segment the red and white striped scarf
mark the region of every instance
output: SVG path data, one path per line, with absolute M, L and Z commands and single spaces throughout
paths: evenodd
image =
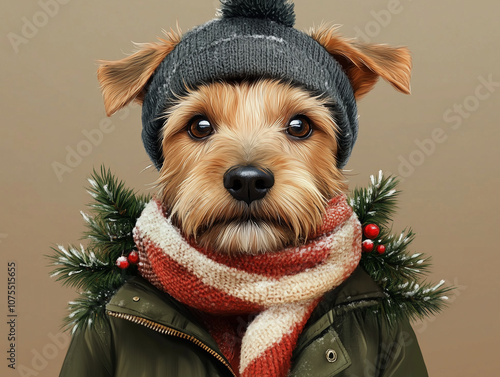
M 141 275 L 158 288 L 188 306 L 204 313 L 203 321 L 234 369 L 241 377 L 254 376 L 284 377 L 289 371 L 292 353 L 298 338 L 317 303 L 325 293 L 341 284 L 357 267 L 361 254 L 361 225 L 343 195 L 329 201 L 322 225 L 311 239 L 304 245 L 266 254 L 229 256 L 196 248 L 188 242 L 166 216 L 161 204 L 154 200 L 147 205 L 137 222 L 134 231 L 134 238 L 140 254 L 139 270 Z M 235 336 L 240 338 L 239 342 L 235 342 Z M 239 332 L 235 330 L 239 322 Z

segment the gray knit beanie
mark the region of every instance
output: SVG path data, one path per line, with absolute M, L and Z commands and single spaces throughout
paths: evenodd
M 294 6 L 285 0 L 222 0 L 221 16 L 193 29 L 184 35 L 179 43 L 157 68 L 148 85 L 143 103 L 142 118 L 143 127 L 142 136 L 146 150 L 157 169 L 161 168 L 163 161 L 161 142 L 161 130 L 166 120 L 161 116 L 173 103 L 176 96 L 186 94 L 186 87 L 193 89 L 201 84 L 224 80 L 239 80 L 265 78 L 284 80 L 299 86 L 316 95 L 324 95 L 333 102 L 331 110 L 339 129 L 337 163 L 338 168 L 344 167 L 349 157 L 357 135 L 357 111 L 353 90 L 347 76 L 340 65 L 322 46 L 309 36 L 293 27 L 295 21 Z

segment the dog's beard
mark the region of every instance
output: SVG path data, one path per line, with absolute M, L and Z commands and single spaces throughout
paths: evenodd
M 186 228 L 182 223 L 177 216 L 172 216 L 172 220 L 175 225 L 184 232 L 185 236 L 190 239 L 197 245 L 205 249 L 213 250 L 228 254 L 236 254 L 240 253 L 251 254 L 274 252 L 288 246 L 300 244 L 304 239 L 298 230 L 294 230 L 288 223 L 274 219 L 260 219 L 254 216 L 245 216 L 223 220 L 210 221 L 209 225 L 202 225 L 185 233 Z
M 202 247 L 218 250 L 227 253 L 248 253 L 252 254 L 276 251 L 283 248 L 295 238 L 294 231 L 286 226 L 262 221 L 249 220 L 245 221 L 235 221 L 227 223 L 220 223 L 201 231 L 197 239 L 197 243 Z

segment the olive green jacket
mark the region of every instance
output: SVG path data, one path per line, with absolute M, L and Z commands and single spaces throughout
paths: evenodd
M 113 297 L 106 307 L 108 316 L 105 320 L 84 331 L 77 331 L 74 335 L 59 377 L 230 377 L 235 375 L 211 336 L 193 317 L 187 308 L 141 278 L 132 278 Z M 315 310 L 300 336 L 293 354 L 290 376 L 310 377 L 423 377 L 428 375 L 414 332 L 407 321 L 391 327 L 377 309 L 385 295 L 372 279 L 359 267 L 343 284 L 327 294 Z

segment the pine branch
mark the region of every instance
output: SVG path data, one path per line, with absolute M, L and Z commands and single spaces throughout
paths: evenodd
M 137 266 L 130 265 L 126 270 L 120 270 L 115 264 L 118 257 L 122 255 L 126 255 L 135 248 L 132 232 L 137 219 L 150 198 L 146 196 L 138 195 L 132 190 L 125 188 L 124 183 L 116 179 L 110 171 L 101 166 L 100 173 L 94 170 L 92 176 L 89 180 L 90 186 L 88 192 L 93 197 L 95 202 L 89 205 L 91 212 L 90 216 L 82 212 L 87 228 L 85 234 L 90 242 L 87 250 L 73 246 L 53 248 L 54 254 L 49 256 L 51 263 L 54 267 L 52 276 L 66 285 L 83 290 L 78 299 L 70 303 L 70 314 L 66 321 L 66 328 L 73 327 L 73 331 L 79 328 L 83 328 L 99 320 L 104 314 L 106 304 L 111 296 L 128 278 L 137 274 Z
M 375 251 L 363 253 L 360 264 L 385 292 L 386 298 L 382 303 L 381 309 L 391 325 L 403 318 L 415 319 L 434 314 L 442 310 L 445 306 L 446 293 L 454 289 L 453 287 L 443 287 L 444 281 L 434 286 L 429 283 L 418 283 L 429 272 L 430 264 L 430 258 L 421 253 L 409 253 L 409 246 L 416 236 L 411 229 L 406 229 L 397 237 L 391 234 L 392 229 L 388 228 L 394 211 L 397 207 L 396 202 L 400 192 L 396 189 L 398 181 L 392 177 L 385 177 L 380 170 L 378 177 L 370 176 L 371 184 L 368 188 L 355 189 L 351 198 L 350 203 L 363 226 L 372 223 L 378 225 L 380 229 L 380 234 L 374 242 L 387 248 L 381 255 Z
M 99 174 L 95 169 L 89 181 L 91 187 L 87 190 L 97 203 L 90 205 L 96 216 L 113 221 L 128 220 L 134 224 L 150 198 L 149 196 L 141 195 L 136 195 L 133 190 L 125 188 L 124 183 L 115 178 L 111 171 L 102 166 Z
M 114 269 L 110 266 L 109 262 L 99 259 L 93 251 L 87 252 L 81 244 L 80 249 L 70 245 L 67 249 L 59 244 L 58 249 L 52 248 L 55 253 L 48 258 L 52 261 L 52 265 L 56 267 L 53 271 L 51 277 L 56 277 L 56 281 L 62 281 L 64 285 L 81 289 L 89 289 L 89 282 L 115 280 Z
M 134 227 L 137 219 L 140 215 L 145 206 L 150 200 L 150 196 L 138 195 L 132 190 L 125 188 L 124 183 L 115 178 L 111 172 L 103 167 L 101 167 L 100 173 L 94 171 L 89 181 L 91 186 L 88 191 L 94 199 L 96 203 L 90 205 L 92 212 L 91 216 L 82 213 L 87 225 L 86 237 L 90 239 L 91 243 L 98 253 L 106 257 L 106 260 L 110 262 L 116 261 L 119 256 L 127 253 L 134 248 L 134 243 L 132 233 Z
M 415 237 L 415 235 L 411 229 L 402 231 L 398 237 L 388 233 L 384 230 L 381 234 L 380 243 L 386 246 L 386 251 L 382 255 L 375 252 L 369 253 L 364 253 L 361 264 L 364 268 L 372 277 L 376 281 L 399 281 L 416 280 L 429 271 L 430 263 L 430 257 L 426 257 L 423 253 L 417 253 L 409 254 L 408 247 Z
M 397 207 L 395 203 L 400 192 L 396 187 L 399 181 L 391 176 L 386 178 L 380 170 L 378 176 L 370 175 L 371 185 L 366 188 L 355 188 L 350 199 L 350 204 L 357 215 L 359 220 L 363 226 L 369 223 L 374 223 L 381 227 L 386 227 L 389 222 L 392 221 L 392 214 Z
M 128 220 L 111 222 L 111 221 L 98 217 L 91 218 L 86 215 L 87 227 L 88 229 L 85 233 L 90 240 L 92 245 L 98 254 L 107 262 L 112 264 L 118 257 L 131 251 L 135 246 L 132 233 L 133 228 L 135 225 L 135 221 L 133 222 Z
M 437 314 L 447 306 L 447 294 L 455 288 L 444 286 L 445 281 L 443 280 L 436 284 L 425 283 L 420 285 L 415 281 L 408 282 L 401 284 L 389 284 L 384 290 L 388 299 L 383 301 L 382 310 L 388 319 L 390 324 L 393 325 L 403 318 L 408 318 L 411 320 L 422 319 L 428 316 Z
M 116 291 L 123 283 L 118 284 L 120 285 L 109 285 L 106 289 L 100 285 L 95 291 L 88 291 L 80 293 L 80 296 L 75 301 L 69 302 L 69 308 L 70 314 L 65 318 L 64 325 L 64 330 L 71 330 L 73 334 L 77 331 L 85 331 L 85 329 L 101 321 L 105 318 L 105 306 Z

